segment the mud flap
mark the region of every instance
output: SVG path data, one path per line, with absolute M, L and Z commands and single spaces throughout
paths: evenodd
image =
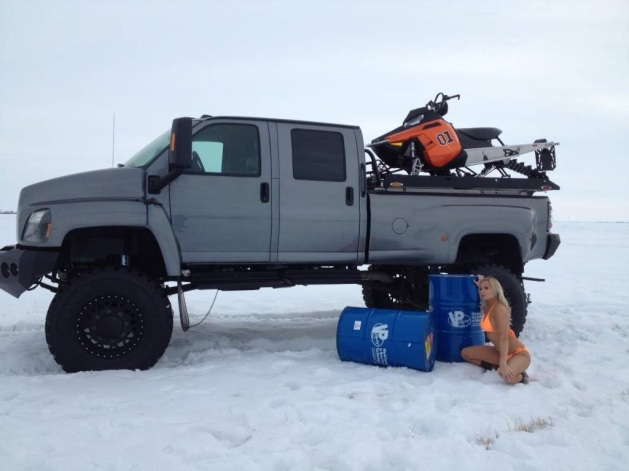
M 179 280 L 177 285 L 178 289 L 178 301 L 180 317 L 180 321 L 182 329 L 185 333 L 189 329 L 190 325 L 188 312 L 183 289 L 182 288 L 181 280 Z

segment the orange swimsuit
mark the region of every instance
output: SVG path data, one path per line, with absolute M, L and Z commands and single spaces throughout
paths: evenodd
M 487 333 L 495 333 L 498 332 L 494 330 L 489 317 L 490 312 L 491 312 L 496 304 L 495 302 L 490 309 L 485 313 L 480 323 L 480 326 L 483 331 Z M 524 346 L 520 347 L 516 347 L 513 352 L 507 355 L 507 359 L 509 359 L 515 355 L 529 350 Z M 516 338 L 515 332 L 511 329 L 509 329 L 509 336 Z

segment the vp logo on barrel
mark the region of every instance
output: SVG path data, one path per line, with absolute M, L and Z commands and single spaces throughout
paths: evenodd
M 388 338 L 389 334 L 388 329 L 388 324 L 377 323 L 373 327 L 371 333 L 371 338 L 373 345 L 377 347 L 381 347 Z
M 448 314 L 448 322 L 452 327 L 459 328 L 464 328 L 470 325 L 472 320 L 471 317 L 466 314 L 462 311 L 450 311 Z
M 377 323 L 372 327 L 371 334 L 371 341 L 373 345 L 372 350 L 372 356 L 374 363 L 387 366 L 388 364 L 387 349 L 382 346 L 389 336 L 388 324 Z

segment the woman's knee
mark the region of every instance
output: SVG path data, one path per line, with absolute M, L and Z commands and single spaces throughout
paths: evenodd
M 531 362 L 531 358 L 530 354 L 527 350 L 526 352 L 522 352 L 515 355 L 509 359 L 508 364 L 510 367 L 515 369 L 519 372 L 524 371 L 530 366 Z

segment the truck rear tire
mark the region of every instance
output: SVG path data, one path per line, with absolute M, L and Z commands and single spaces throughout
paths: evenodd
M 67 372 L 122 369 L 147 369 L 153 366 L 163 354 L 171 338 L 173 326 L 173 314 L 169 300 L 158 283 L 137 272 L 121 269 L 108 268 L 80 274 L 66 283 L 53 299 L 48 310 L 45 329 L 48 347 L 58 364 Z
M 383 271 L 389 274 L 393 277 L 394 281 L 393 287 L 397 290 L 393 292 L 381 290 L 367 286 L 363 286 L 363 299 L 367 307 L 383 309 L 388 309 L 424 311 L 428 309 L 428 284 L 427 271 L 416 267 L 406 267 L 398 266 L 382 267 L 370 266 L 368 271 Z
M 528 303 L 522 280 L 505 267 L 493 264 L 479 266 L 471 272 L 474 274 L 479 274 L 496 278 L 500 283 L 511 308 L 511 327 L 518 338 L 522 331 L 526 320 Z

